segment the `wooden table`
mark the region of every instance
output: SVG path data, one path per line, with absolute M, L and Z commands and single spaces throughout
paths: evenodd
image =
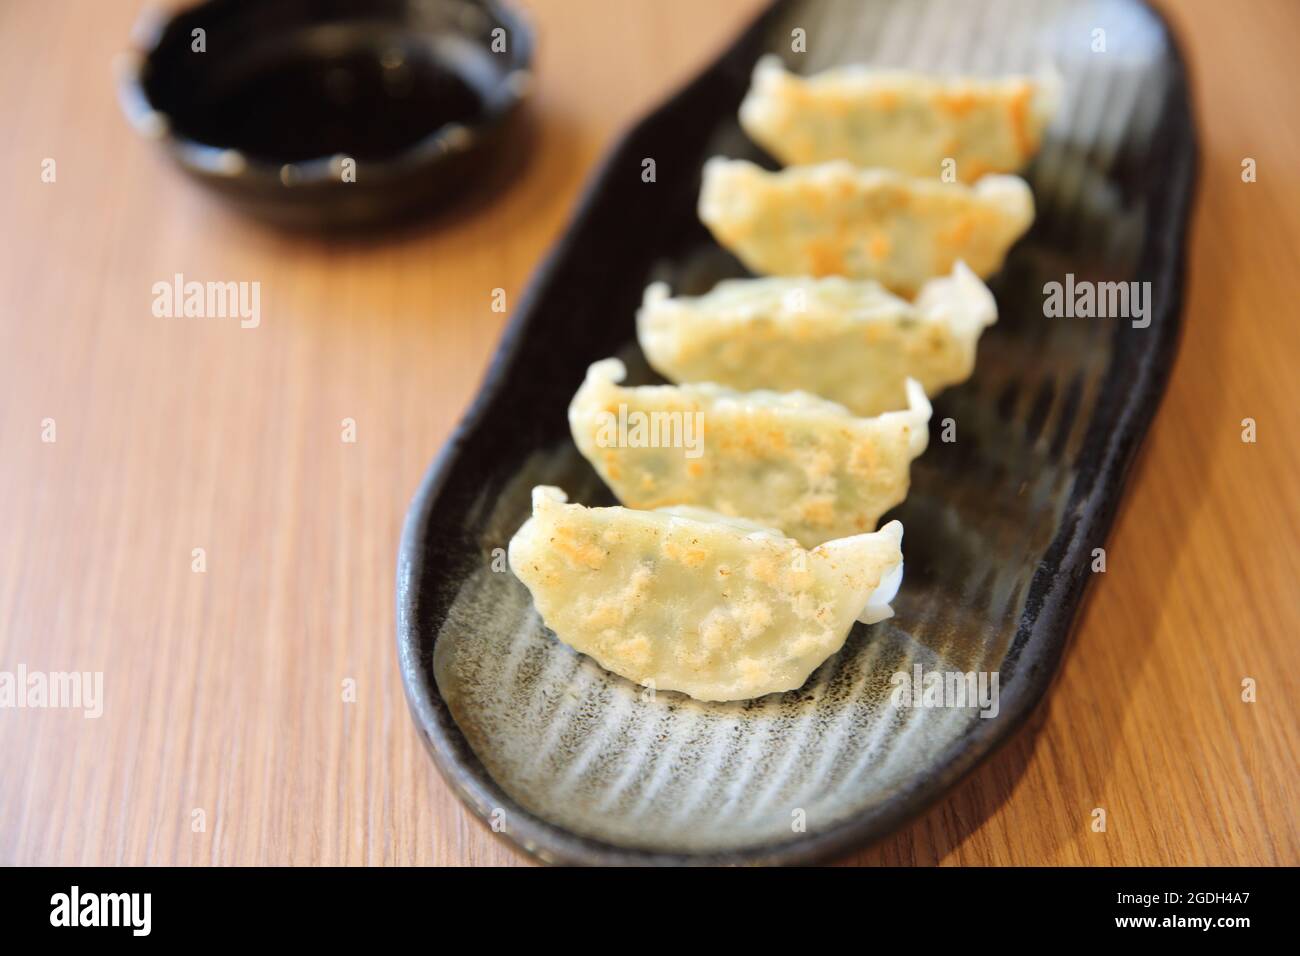
M 394 655 L 394 568 L 402 515 L 424 469 L 469 402 L 506 319 L 490 307 L 497 287 L 513 302 L 565 222 L 580 186 L 618 131 L 702 66 L 759 6 L 758 0 L 658 0 L 614 7 L 600 0 L 529 3 L 540 35 L 537 154 L 520 180 L 486 207 L 384 243 L 295 242 L 245 222 L 194 189 L 130 132 L 115 103 L 109 66 L 136 16 L 136 3 L 10 1 L 0 7 L 0 223 L 0 670 L 103 671 L 103 717 L 64 710 L 0 710 L 0 863 L 251 864 L 515 864 L 524 860 L 471 819 L 444 785 L 418 742 L 402 696 Z M 1109 571 L 1093 585 L 1061 677 L 1037 721 L 942 804 L 896 836 L 846 862 L 944 864 L 1300 864 L 1297 703 L 1300 662 L 1300 411 L 1300 267 L 1299 127 L 1294 120 L 1300 4 L 1279 0 L 1240 7 L 1199 0 L 1169 4 L 1192 65 L 1204 151 L 1184 339 L 1171 387 L 1137 467 L 1109 549 Z M 154 318 L 151 286 L 179 272 L 190 278 L 261 282 L 262 324 Z M 1245 156 L 1258 160 L 1258 183 L 1240 181 Z M 1258 443 L 1240 441 L 1244 417 L 1257 420 Z M 1257 681 L 1257 702 L 1240 700 L 1244 677 Z M 1106 833 L 1090 828 L 1095 807 L 1107 809 Z M 56 160 L 56 182 L 41 182 L 43 159 Z M 345 418 L 356 420 L 356 443 L 340 441 Z

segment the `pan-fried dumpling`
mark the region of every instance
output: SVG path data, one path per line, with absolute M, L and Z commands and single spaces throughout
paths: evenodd
M 982 330 L 996 321 L 996 302 L 987 287 L 960 262 L 949 276 L 924 283 L 914 303 L 898 298 L 871 280 L 774 278 L 726 280 L 701 297 L 671 298 L 664 283 L 649 286 L 637 318 L 639 343 L 651 366 L 674 382 L 712 382 L 739 390 L 766 389 L 811 391 L 864 417 L 907 406 L 904 381 L 916 378 L 929 396 L 966 379 L 973 370 L 977 344 Z
M 957 261 L 962 261 L 984 278 L 1001 268 L 1007 249 L 1029 228 L 1035 214 L 1032 193 L 1024 180 L 1013 176 L 987 175 L 973 186 L 912 177 L 884 169 L 860 169 L 844 161 L 796 167 L 773 173 L 746 161 L 714 158 L 706 162 L 698 213 L 718 241 L 756 273 L 789 276 L 843 276 L 876 280 L 895 291 L 911 295 L 929 278 L 949 274 Z
M 625 505 L 642 510 L 682 504 L 700 506 L 728 516 L 741 516 L 781 530 L 808 548 L 828 540 L 874 530 L 881 515 L 907 497 L 910 463 L 926 449 L 931 406 L 918 382 L 908 382 L 910 408 L 871 418 L 857 418 L 841 405 L 801 392 L 737 391 L 712 384 L 624 387 L 625 367 L 617 358 L 594 362 L 568 410 L 574 443 Z
M 882 167 L 917 176 L 939 177 L 947 160 L 954 161 L 956 179 L 970 183 L 989 173 L 1005 173 L 1019 171 L 1036 153 L 1059 100 L 1060 77 L 1052 72 L 1039 77 L 949 78 L 848 66 L 805 77 L 787 72 L 775 55 L 758 60 L 750 90 L 740 108 L 740 121 L 749 136 L 787 166 L 845 160 L 866 167 Z
M 541 617 L 563 642 L 595 659 L 601 666 L 634 682 L 713 701 L 746 699 L 801 687 L 813 670 L 842 646 L 856 618 L 870 624 L 893 615 L 889 606 L 902 580 L 901 523 L 891 522 L 880 531 L 832 541 L 808 551 L 779 533 L 744 520 L 720 516 L 695 508 L 638 511 L 620 507 L 590 508 L 568 503 L 558 488 L 540 487 L 533 490 L 533 514 L 511 540 L 509 566 L 531 592 Z

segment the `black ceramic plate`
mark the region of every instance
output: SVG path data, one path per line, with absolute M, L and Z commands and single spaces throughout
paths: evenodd
M 406 691 L 417 725 L 440 770 L 470 807 L 516 844 L 547 861 L 599 863 L 791 863 L 823 858 L 882 836 L 941 796 L 1024 721 L 1054 677 L 1098 547 L 1103 547 L 1130 463 L 1160 400 L 1177 343 L 1185 234 L 1195 170 L 1195 141 L 1184 68 L 1168 30 L 1147 7 L 1131 2 L 793 0 L 772 7 L 710 70 L 632 130 L 608 158 L 563 240 L 535 278 L 466 420 L 433 465 L 409 513 L 400 553 L 398 645 Z M 591 361 L 613 354 L 635 355 L 634 314 L 647 281 L 666 277 L 679 291 L 698 292 L 739 269 L 711 241 L 694 214 L 702 163 L 709 155 L 757 156 L 734 119 L 756 58 L 770 50 L 804 73 L 848 62 L 979 73 L 1025 72 L 1053 62 L 1065 79 L 1064 103 L 1028 176 L 1038 202 L 1038 221 L 993 282 L 1001 319 L 982 339 L 974 378 L 937 399 L 932 427 L 953 418 L 958 441 L 935 441 L 914 466 L 910 498 L 891 514 L 905 524 L 906 577 L 890 622 L 863 628 L 798 691 L 743 703 L 706 704 L 663 692 L 654 699 L 566 647 L 541 625 L 525 587 L 493 561 L 529 512 L 529 489 L 538 482 L 563 486 L 574 501 L 604 505 L 613 501 L 568 439 L 565 409 Z M 918 666 L 931 670 L 997 672 L 1001 684 L 999 714 L 893 706 L 890 677 Z M 1071 272 L 1078 280 L 1151 282 L 1150 324 L 1140 329 L 1127 319 L 1045 318 L 1043 286 Z M 790 53 L 795 28 L 806 30 L 807 53 Z M 656 160 L 657 181 L 641 181 L 644 158 Z

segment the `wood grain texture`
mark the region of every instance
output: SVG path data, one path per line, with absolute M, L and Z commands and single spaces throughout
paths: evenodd
M 616 133 L 702 66 L 760 6 L 757 0 L 529 3 L 540 40 L 536 152 L 518 180 L 495 199 L 385 242 L 297 242 L 239 219 L 189 185 L 131 133 L 115 105 L 110 66 L 138 12 L 136 3 L 19 1 L 0 5 L 0 89 L 7 90 L 0 137 L 0 670 L 104 671 L 105 710 L 96 721 L 62 710 L 0 710 L 0 864 L 517 864 L 525 861 L 470 818 L 431 767 L 408 718 L 395 662 L 393 585 L 400 521 L 425 468 L 469 402 L 505 322 L 490 306 L 495 287 L 512 303 L 563 226 L 581 185 Z M 1170 390 L 1142 453 L 1108 551 L 1108 572 L 1092 586 L 1059 682 L 1033 724 L 949 797 L 896 836 L 844 862 L 946 864 L 1299 864 L 1300 632 L 1300 416 L 1295 368 L 1300 357 L 1300 198 L 1292 174 L 1300 140 L 1293 109 L 1300 7 L 1285 0 L 1238 5 L 1167 3 L 1191 64 L 1204 149 L 1183 342 Z M 180 272 L 188 278 L 261 282 L 263 324 L 153 318 L 151 285 Z M 1258 183 L 1240 181 L 1242 157 L 1257 159 Z M 1258 421 L 1258 443 L 1240 441 L 1244 417 Z M 1258 681 L 1258 702 L 1241 702 L 1242 678 Z M 341 419 L 356 419 L 358 442 L 341 442 Z M 207 572 L 192 572 L 192 548 L 206 549 Z M 43 159 L 57 160 L 57 182 L 41 182 Z M 1107 809 L 1106 833 L 1090 830 L 1095 807 Z M 57 441 L 42 442 L 42 420 L 54 419 Z M 356 702 L 343 701 L 344 681 L 355 680 Z

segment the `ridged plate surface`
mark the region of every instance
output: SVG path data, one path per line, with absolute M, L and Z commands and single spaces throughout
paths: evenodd
M 535 279 L 467 420 L 433 466 L 408 516 L 399 569 L 399 653 L 411 711 L 437 763 L 459 794 L 503 835 L 546 860 L 596 863 L 801 862 L 838 852 L 885 833 L 941 795 L 1024 719 L 1046 689 L 1059 661 L 1096 547 L 1103 547 L 1128 465 L 1159 401 L 1176 343 L 1185 227 L 1195 168 L 1195 143 L 1182 64 L 1163 23 L 1139 3 L 1023 0 L 805 0 L 772 7 L 712 69 L 633 130 L 608 159 L 565 237 Z M 651 381 L 634 345 L 634 316 L 644 285 L 657 277 L 690 294 L 743 270 L 715 246 L 694 215 L 702 161 L 712 154 L 761 158 L 734 120 L 755 59 L 770 50 L 804 73 L 852 62 L 950 72 L 1030 72 L 1049 62 L 1065 77 L 1065 101 L 1028 176 L 1038 204 L 1038 221 L 992 283 L 1001 319 L 982 339 L 974 379 L 937 399 L 929 451 L 914 465 L 911 496 L 890 515 L 904 522 L 906 575 L 891 621 L 855 632 L 800 691 L 744 703 L 704 704 L 670 692 L 651 696 L 561 644 L 545 629 L 499 552 L 529 513 L 529 489 L 539 483 L 558 485 L 583 504 L 614 503 L 568 438 L 565 410 L 590 361 L 619 353 Z M 1125 319 L 1045 318 L 1043 286 L 1069 272 L 1078 280 L 1152 282 L 1151 324 L 1138 329 Z M 965 708 L 894 707 L 891 678 L 920 664 L 927 671 L 998 672 L 1001 694 L 996 718 Z M 790 54 L 791 30 L 806 30 L 807 53 Z M 641 181 L 641 162 L 656 159 L 657 182 Z M 943 419 L 953 419 L 957 441 L 938 440 Z

